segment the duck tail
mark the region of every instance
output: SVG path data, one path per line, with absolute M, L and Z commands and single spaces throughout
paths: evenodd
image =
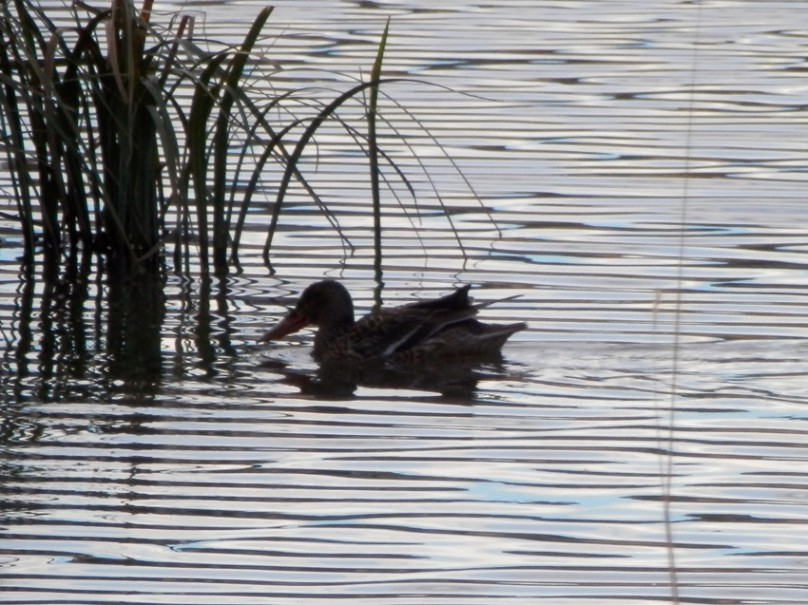
M 457 311 L 470 308 L 470 302 L 469 295 L 470 283 L 457 289 L 452 293 L 439 298 L 413 303 L 407 306 L 414 309 L 452 311 Z

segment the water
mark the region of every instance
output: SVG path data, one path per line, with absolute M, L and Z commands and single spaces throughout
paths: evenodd
M 104 282 L 63 278 L 54 289 L 20 275 L 13 222 L 3 223 L 0 319 L 7 345 L 3 363 L 0 537 L 0 603 L 453 603 L 672 603 L 806 603 L 808 560 L 803 531 L 808 518 L 808 424 L 805 200 L 808 4 L 800 2 L 660 2 L 348 3 L 279 3 L 270 21 L 282 35 L 271 56 L 289 69 L 278 81 L 325 78 L 311 69 L 367 70 L 387 15 L 394 17 L 386 68 L 476 96 L 465 96 L 425 85 L 398 84 L 391 90 L 442 142 L 484 200 L 485 212 L 437 148 L 419 131 L 413 135 L 467 248 L 463 259 L 428 182 L 415 171 L 421 207 L 413 225 L 390 203 L 383 299 L 391 305 L 472 282 L 479 300 L 522 295 L 485 311 L 488 321 L 528 321 L 530 328 L 510 341 L 501 364 L 439 369 L 432 375 L 347 381 L 324 375 L 308 355 L 312 335 L 306 332 L 268 349 L 253 342 L 306 284 L 327 275 L 344 280 L 364 312 L 373 304 L 372 256 L 361 181 L 336 140 L 321 141 L 318 172 L 356 252 L 343 257 L 341 242 L 303 199 L 282 216 L 272 276 L 259 258 L 264 232 L 257 226 L 246 237 L 242 274 L 214 282 L 168 277 L 164 303 L 146 309 L 136 287 L 119 309 Z M 246 3 L 187 7 L 207 14 L 206 32 L 235 38 L 260 5 Z M 140 319 L 132 332 L 121 326 L 131 312 Z M 673 537 L 666 536 L 665 501 Z

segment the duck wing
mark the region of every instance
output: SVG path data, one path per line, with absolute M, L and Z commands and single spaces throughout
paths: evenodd
M 380 311 L 364 317 L 355 324 L 351 334 L 351 349 L 366 359 L 383 359 L 424 343 L 448 327 L 468 320 L 476 314 L 477 310 L 472 307 L 451 311 L 401 307 L 385 311 Z
M 394 357 L 398 359 L 423 356 L 446 354 L 462 355 L 488 353 L 498 350 L 513 333 L 527 327 L 524 323 L 501 325 L 484 324 L 474 319 L 480 309 L 501 301 L 515 299 L 519 295 L 473 305 L 468 293 L 470 286 L 466 285 L 443 297 L 376 311 L 354 323 L 349 336 L 349 349 L 364 360 L 384 360 Z
M 467 321 L 474 316 L 482 305 L 475 306 L 471 304 L 468 294 L 470 286 L 466 285 L 441 298 L 417 302 L 389 309 L 382 309 L 363 318 L 356 323 L 352 331 L 352 349 L 366 359 L 384 359 L 422 344 L 449 327 Z

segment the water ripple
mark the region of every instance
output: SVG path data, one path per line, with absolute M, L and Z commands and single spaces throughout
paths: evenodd
M 21 236 L 13 225 L 0 223 L 0 329 L 18 347 L 3 357 L 0 405 L 0 603 L 367 603 L 391 605 L 525 603 L 671 603 L 675 584 L 682 603 L 804 603 L 808 589 L 803 531 L 808 501 L 808 389 L 803 376 L 808 332 L 804 234 L 805 66 L 808 15 L 802 3 L 464 2 L 278 2 L 272 18 L 282 32 L 272 45 L 273 59 L 287 67 L 273 84 L 340 86 L 348 80 L 325 72 L 370 66 L 386 17 L 393 15 L 386 70 L 420 79 L 388 89 L 437 137 L 471 180 L 482 206 L 424 129 L 407 124 L 410 147 L 388 134 L 390 152 L 411 175 L 419 207 L 389 203 L 385 215 L 385 304 L 397 304 L 473 282 L 479 300 L 521 296 L 483 311 L 491 321 L 527 321 L 531 328 L 508 343 L 502 363 L 367 380 L 328 376 L 310 360 L 311 332 L 266 349 L 254 343 L 266 324 L 277 320 L 305 285 L 328 274 L 347 283 L 361 312 L 371 309 L 375 297 L 363 157 L 347 154 L 338 133 L 323 133 L 316 159 L 300 164 L 328 194 L 328 204 L 355 249 L 352 253 L 310 201 L 293 193 L 281 219 L 270 276 L 260 257 L 273 194 L 255 207 L 241 257 L 243 273 L 214 284 L 168 277 L 155 368 L 110 354 L 104 284 L 68 284 L 58 301 L 36 314 L 45 295 L 39 282 L 21 280 L 15 252 Z M 190 5 L 206 34 L 236 40 L 261 3 Z M 418 170 L 420 160 L 433 167 L 432 182 Z M 467 256 L 460 255 L 453 229 L 461 231 Z

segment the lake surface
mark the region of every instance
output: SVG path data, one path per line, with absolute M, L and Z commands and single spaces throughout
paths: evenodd
M 390 99 L 385 109 L 402 131 L 387 133 L 386 146 L 409 172 L 419 201 L 387 199 L 383 300 L 390 305 L 472 284 L 479 301 L 521 295 L 483 311 L 484 320 L 529 322 L 505 347 L 502 363 L 438 368 L 399 380 L 333 380 L 310 359 L 310 331 L 264 348 L 254 342 L 309 283 L 328 275 L 349 285 L 361 313 L 370 309 L 376 295 L 365 174 L 339 138 L 323 137 L 307 166 L 353 246 L 352 253 L 303 194 L 282 214 L 270 275 L 261 258 L 269 201 L 251 215 L 238 274 L 222 281 L 167 277 L 164 303 L 154 310 L 140 306 L 141 283 L 129 293 L 130 307 L 116 308 L 102 279 L 62 277 L 55 285 L 20 270 L 17 225 L 4 218 L 0 235 L 0 325 L 5 342 L 0 413 L 0 603 L 350 604 L 701 603 L 805 604 L 808 600 L 808 385 L 805 368 L 808 355 L 808 2 L 550 2 L 323 2 L 275 2 L 270 57 L 284 67 L 276 84 L 307 82 L 334 91 L 370 68 L 386 18 L 392 17 L 386 72 L 418 80 L 391 84 L 387 92 L 421 121 L 414 122 Z M 210 37 L 238 40 L 262 5 L 254 2 L 186 4 Z M 140 355 L 126 356 L 112 327 L 136 317 L 124 340 L 146 339 Z M 478 201 L 444 152 L 452 157 L 483 202 Z

